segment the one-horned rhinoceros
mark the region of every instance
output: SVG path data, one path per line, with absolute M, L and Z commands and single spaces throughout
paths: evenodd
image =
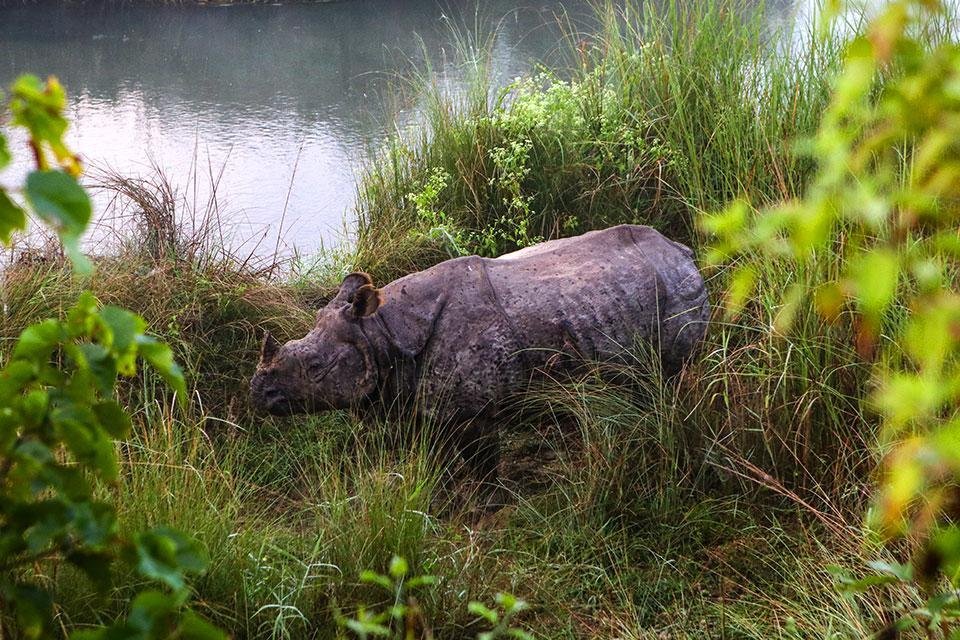
M 414 411 L 429 417 L 479 476 L 495 478 L 499 447 L 496 430 L 507 398 L 556 363 L 558 354 L 599 361 L 616 360 L 639 338 L 658 348 L 664 370 L 676 371 L 704 335 L 709 313 L 704 283 L 690 249 L 645 226 L 623 225 L 570 238 L 550 241 L 493 259 L 473 256 L 454 258 L 376 289 L 367 274 L 353 272 L 344 279 L 335 298 L 318 313 L 315 327 L 304 338 L 281 345 L 266 334 L 260 363 L 251 385 L 254 404 L 278 415 L 348 408 L 378 412 L 394 407 L 415 407 Z

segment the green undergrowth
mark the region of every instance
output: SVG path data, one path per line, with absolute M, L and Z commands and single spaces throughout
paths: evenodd
M 492 256 L 541 241 L 625 222 L 646 223 L 700 248 L 694 217 L 743 195 L 758 205 L 799 196 L 813 167 L 794 152 L 796 141 L 813 132 L 828 100 L 830 78 L 839 65 L 841 37 L 776 32 L 753 3 L 715 1 L 699 3 L 628 3 L 628 10 L 599 7 L 599 35 L 569 38 L 569 68 L 532 74 L 494 91 L 483 54 L 492 41 L 463 41 L 464 59 L 475 79 L 463 93 L 412 82 L 426 124 L 391 141 L 361 182 L 355 251 L 320 258 L 316 270 L 289 271 L 234 256 L 185 236 L 176 219 L 150 210 L 151 197 L 134 198 L 145 222 L 139 236 L 99 262 L 95 278 L 79 283 L 55 255 L 27 254 L 3 271 L 0 351 L 31 321 L 61 313 L 86 285 L 104 302 L 131 308 L 173 347 L 191 385 L 190 408 L 180 411 L 148 376 L 121 390 L 134 415 L 134 437 L 122 447 L 123 479 L 114 490 L 122 521 L 133 529 L 161 521 L 196 536 L 210 551 L 211 568 L 196 584 L 196 608 L 239 638 L 351 637 L 336 621 L 363 606 L 388 606 L 381 592 L 361 580 L 364 569 L 386 573 L 394 554 L 409 561 L 412 575 L 433 574 L 438 582 L 417 597 L 436 638 L 467 638 L 489 629 L 468 610 L 470 600 L 491 604 L 498 592 L 510 592 L 531 604 L 514 622 L 540 638 L 861 638 L 877 630 L 888 613 L 920 602 L 906 587 L 880 595 L 840 595 L 829 565 L 858 566 L 882 553 L 865 541 L 860 516 L 879 456 L 874 419 L 864 398 L 872 382 L 850 331 L 825 321 L 809 308 L 794 308 L 790 335 L 780 333 L 782 292 L 794 283 L 815 283 L 837 266 L 827 260 L 800 274 L 769 262 L 757 272 L 756 294 L 735 322 L 716 317 L 699 356 L 676 380 L 659 380 L 641 353 L 609 383 L 595 372 L 518 397 L 524 420 L 507 431 L 503 471 L 511 505 L 481 517 L 462 469 L 437 469 L 410 424 L 360 424 L 347 414 L 275 419 L 252 414 L 246 389 L 264 329 L 289 339 L 308 331 L 315 311 L 352 267 L 371 272 L 378 284 L 460 254 Z M 78 574 L 45 565 L 65 630 L 112 618 L 126 606 L 127 591 L 94 597 Z M 729 284 L 724 270 L 705 274 L 718 307 Z M 111 182 L 126 197 L 157 185 Z

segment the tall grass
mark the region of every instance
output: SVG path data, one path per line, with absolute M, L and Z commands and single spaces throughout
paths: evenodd
M 347 264 L 370 271 L 379 283 L 466 251 L 495 255 L 533 242 L 627 221 L 651 224 L 698 247 L 695 215 L 743 195 L 757 204 L 800 195 L 811 168 L 793 146 L 815 128 L 841 55 L 841 33 L 825 38 L 775 31 L 751 2 L 713 0 L 700 3 L 633 3 L 598 7 L 599 33 L 570 35 L 567 69 L 539 72 L 497 91 L 490 82 L 486 38 L 463 35 L 462 62 L 473 71 L 466 90 L 454 91 L 425 74 L 414 84 L 425 114 L 422 128 L 396 138 L 374 159 L 360 187 L 355 253 L 322 261 L 320 271 L 277 279 L 278 270 L 223 251 L 212 226 L 182 224 L 211 205 L 189 210 L 164 179 L 133 181 L 114 175 L 103 181 L 140 217 L 139 236 L 113 255 L 101 257 L 91 286 L 99 297 L 143 313 L 156 333 L 173 344 L 193 383 L 193 406 L 181 413 L 145 378 L 124 391 L 136 421 L 135 437 L 123 448 L 124 481 L 117 493 L 122 519 L 136 526 L 166 521 L 196 535 L 212 553 L 211 571 L 195 585 L 200 607 L 239 638 L 338 637 L 337 614 L 352 615 L 360 604 L 387 605 L 360 577 L 363 569 L 385 570 L 393 553 L 439 580 L 420 602 L 438 638 L 473 637 L 485 628 L 466 608 L 470 599 L 490 603 L 497 591 L 511 591 L 534 605 L 518 622 L 543 638 L 864 637 L 877 628 L 890 607 L 915 605 L 916 594 L 840 596 L 826 565 L 858 563 L 863 553 L 859 512 L 876 458 L 874 424 L 864 398 L 870 380 L 847 332 L 800 308 L 789 336 L 776 331 L 779 293 L 794 281 L 816 282 L 818 273 L 791 273 L 772 265 L 760 274 L 760 293 L 735 322 L 718 313 L 698 359 L 675 379 L 662 380 L 641 348 L 629 366 L 598 365 L 572 380 L 558 380 L 516 398 L 520 422 L 506 429 L 503 474 L 511 505 L 480 517 L 456 468 L 436 464 L 424 439 L 401 437 L 414 429 L 407 423 L 362 424 L 345 414 L 277 420 L 250 414 L 245 390 L 263 328 L 288 338 L 301 336 Z M 29 322 L 61 311 L 80 287 L 55 257 L 13 263 L 3 271 L 3 348 Z M 99 598 L 87 593 L 81 578 L 52 569 L 67 629 L 113 615 L 127 604 L 124 590 Z M 720 304 L 727 274 L 708 273 L 715 301 Z
M 797 40 L 792 32 L 772 29 L 765 11 L 753 2 L 627 3 L 624 8 L 609 4 L 599 8 L 600 34 L 568 42 L 572 67 L 561 74 L 546 72 L 522 79 L 499 91 L 490 84 L 483 38 L 475 37 L 461 49 L 463 67 L 471 69 L 472 84 L 455 95 L 429 75 L 415 87 L 425 108 L 425 125 L 413 134 L 397 137 L 374 163 L 361 184 L 357 260 L 385 280 L 461 252 L 500 253 L 534 241 L 627 222 L 646 222 L 688 242 L 694 239 L 694 215 L 747 193 L 761 201 L 798 196 L 811 165 L 792 151 L 795 142 L 813 131 L 829 95 L 829 79 L 839 63 L 840 35 L 820 40 L 811 33 Z M 437 172 L 450 178 L 425 208 L 417 199 Z

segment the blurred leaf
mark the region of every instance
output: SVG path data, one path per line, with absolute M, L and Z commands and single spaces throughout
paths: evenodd
M 74 551 L 66 555 L 66 560 L 84 573 L 99 593 L 106 593 L 111 585 L 112 577 L 110 568 L 112 559 L 110 554 L 104 552 L 94 553 L 83 551 Z
M 116 401 L 110 400 L 106 400 L 97 403 L 92 407 L 97 419 L 102 427 L 115 439 L 121 439 L 128 436 L 132 427 L 132 423 L 130 418 L 125 411 Z
M 117 363 L 115 359 L 103 345 L 96 343 L 84 343 L 80 345 L 72 345 L 67 350 L 70 356 L 74 358 L 79 368 L 89 371 L 100 392 L 104 394 L 112 394 L 115 386 L 118 373 Z
M 901 429 L 935 413 L 943 402 L 946 390 L 940 377 L 927 377 L 906 373 L 892 373 L 882 379 L 878 390 L 873 396 L 874 403 L 886 418 L 886 430 L 892 435 Z
M 11 356 L 16 359 L 23 359 L 38 362 L 47 360 L 63 338 L 63 333 L 60 325 L 57 321 L 50 319 L 29 327 L 22 332 Z
M 33 75 L 22 75 L 14 82 L 11 92 L 10 109 L 13 116 L 12 121 L 14 125 L 23 126 L 29 131 L 39 170 L 46 170 L 51 166 L 46 156 L 45 147 L 52 151 L 57 162 L 74 176 L 80 173 L 79 162 L 66 146 L 62 139 L 69 125 L 63 113 L 66 106 L 66 93 L 59 81 L 51 75 L 45 83 Z
M 155 369 L 173 390 L 177 392 L 181 403 L 185 403 L 188 395 L 182 370 L 174 360 L 171 349 L 166 345 L 149 336 L 139 335 L 136 338 L 140 355 Z
M 839 319 L 844 301 L 844 295 L 839 285 L 835 282 L 828 282 L 818 287 L 814 294 L 814 303 L 819 313 L 828 320 L 835 321 Z
M 526 602 L 509 593 L 496 593 L 495 600 L 509 615 L 529 608 Z
M 394 587 L 393 584 L 387 576 L 382 575 L 370 570 L 364 570 L 360 575 L 360 580 L 366 583 L 378 585 L 388 591 L 392 591 Z
M 805 287 L 799 284 L 793 284 L 787 288 L 782 297 L 782 303 L 773 320 L 773 328 L 777 333 L 786 334 L 790 333 L 793 327 L 797 313 L 800 308 L 806 293 Z
M 756 270 L 750 265 L 737 268 L 730 280 L 727 291 L 726 306 L 725 314 L 728 319 L 736 317 L 742 310 L 747 299 L 754 293 L 756 284 Z
M 57 231 L 67 249 L 78 248 L 78 242 L 91 218 L 92 208 L 89 197 L 74 177 L 61 171 L 52 170 L 32 171 L 27 178 L 25 194 L 31 206 L 41 219 Z
M 192 611 L 186 611 L 181 618 L 179 628 L 179 637 L 185 640 L 226 640 L 228 637 L 224 632 Z
M 405 577 L 409 570 L 408 564 L 404 558 L 396 555 L 392 557 L 389 568 L 389 575 L 398 581 Z
M 880 574 L 891 577 L 904 582 L 910 582 L 913 577 L 912 567 L 908 564 L 893 563 L 875 560 L 868 562 L 868 566 Z
M 0 135 L 0 170 L 3 170 L 10 162 L 12 158 L 6 138 L 1 132 Z
M 4 584 L 0 582 L 1 594 L 7 602 L 12 604 L 19 630 L 25 638 L 34 638 L 49 637 L 52 633 L 53 602 L 47 592 L 33 585 L 19 584 Z
M 14 202 L 2 188 L 0 188 L 0 242 L 5 243 L 9 243 L 13 232 L 25 229 L 27 220 L 25 212 Z
M 390 630 L 381 624 L 367 621 L 354 620 L 346 620 L 346 625 L 349 629 L 362 637 L 369 635 L 373 635 L 386 637 L 391 635 Z
M 468 611 L 474 615 L 482 618 L 492 625 L 498 624 L 499 619 L 499 615 L 496 611 L 492 610 L 479 601 L 472 601 L 468 603 Z
M 133 540 L 137 561 L 137 568 L 143 576 L 161 581 L 175 591 L 185 588 L 184 573 L 200 573 L 206 568 L 207 562 L 206 556 L 197 542 L 174 530 L 164 527 L 158 527 L 148 531 L 135 535 Z
M 125 627 L 141 632 L 138 637 L 151 638 L 161 638 L 166 637 L 167 633 L 162 633 L 163 629 L 169 631 L 171 626 L 170 622 L 177 614 L 182 604 L 182 597 L 153 590 L 140 592 L 133 600 Z
M 899 280 L 900 270 L 900 258 L 893 250 L 877 248 L 860 254 L 853 259 L 848 269 L 859 307 L 868 318 L 878 322 L 893 301 Z
M 424 586 L 432 586 L 437 584 L 437 580 L 435 576 L 427 575 L 422 576 L 417 576 L 410 579 L 405 583 L 408 590 L 412 590 Z
M 99 310 L 99 316 L 110 332 L 110 339 L 107 346 L 112 346 L 118 353 L 124 353 L 132 349 L 135 345 L 137 337 L 145 331 L 146 323 L 141 317 L 129 311 L 113 306 L 105 306 Z
M 924 306 L 916 310 L 905 326 L 903 340 L 905 349 L 917 364 L 925 370 L 937 375 L 946 364 L 951 354 L 955 352 L 960 341 L 960 296 L 951 293 L 940 296 L 932 300 L 925 301 Z

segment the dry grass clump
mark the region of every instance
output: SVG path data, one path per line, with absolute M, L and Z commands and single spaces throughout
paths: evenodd
M 95 258 L 96 272 L 87 280 L 75 278 L 61 253 L 38 250 L 23 252 L 1 273 L 3 313 L 0 319 L 1 335 L 13 337 L 31 323 L 65 312 L 84 288 L 91 290 L 101 302 L 130 309 L 144 317 L 153 332 L 172 346 L 205 409 L 232 418 L 247 410 L 247 383 L 258 359 L 259 341 L 264 329 L 286 337 L 302 335 L 311 324 L 313 314 L 305 299 L 320 296 L 325 287 L 320 283 L 309 289 L 287 285 L 269 277 L 282 268 L 278 261 L 233 253 L 223 239 L 215 190 L 209 201 L 197 208 L 180 196 L 162 171 L 145 178 L 125 178 L 113 173 L 100 174 L 96 188 L 113 193 L 113 216 L 126 223 L 119 241 Z

